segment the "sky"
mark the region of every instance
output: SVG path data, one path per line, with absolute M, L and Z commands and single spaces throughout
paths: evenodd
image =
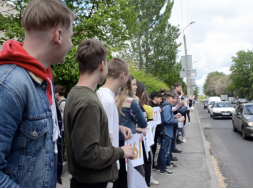
M 179 25 L 181 32 L 177 42 L 182 44 L 179 50 L 178 59 L 180 60 L 181 56 L 184 56 L 184 51 L 183 34 L 182 30 L 192 22 L 195 21 L 195 23 L 189 26 L 185 31 L 187 47 L 187 54 L 192 56 L 192 62 L 197 62 L 193 65 L 193 69 L 197 69 L 196 84 L 200 87 L 199 94 L 203 94 L 202 87 L 208 73 L 215 71 L 224 72 L 226 75 L 230 73 L 229 69 L 232 64 L 231 56 L 236 56 L 236 52 L 240 50 L 253 50 L 253 10 L 252 12 L 253 4 L 253 0 L 175 0 L 170 20 L 169 20 L 172 25 Z

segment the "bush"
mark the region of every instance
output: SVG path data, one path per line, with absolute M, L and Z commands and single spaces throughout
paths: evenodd
M 144 83 L 146 86 L 147 91 L 150 95 L 151 92 L 160 91 L 160 89 L 163 87 L 167 89 L 165 90 L 170 90 L 170 87 L 166 84 L 158 79 L 158 78 L 150 74 L 146 74 L 143 70 L 135 69 L 132 64 L 129 65 L 130 75 L 131 75 L 135 77 L 136 79 L 137 80 Z

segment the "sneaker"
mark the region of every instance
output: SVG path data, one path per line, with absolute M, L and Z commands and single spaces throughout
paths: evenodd
M 178 158 L 174 157 L 173 158 L 172 156 L 171 161 L 178 161 Z
M 151 185 L 159 185 L 159 182 L 155 180 L 152 178 L 151 179 Z
M 183 139 L 183 142 L 186 143 L 188 141 L 185 139 Z
M 189 124 L 190 126 L 190 121 Z
M 176 153 L 181 153 L 183 152 L 177 149 L 176 149 L 171 152 Z
M 166 168 L 176 168 L 178 166 L 173 163 L 165 165 L 168 167 Z
M 160 172 L 160 169 L 158 168 L 155 169 L 157 170 L 155 171 Z
M 172 173 L 168 168 L 166 171 L 160 171 L 160 174 L 163 175 L 173 175 L 173 171 Z

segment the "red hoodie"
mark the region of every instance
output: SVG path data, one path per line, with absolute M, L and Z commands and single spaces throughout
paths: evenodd
M 48 82 L 47 91 L 47 97 L 49 101 L 50 105 L 52 105 L 51 85 L 49 79 L 52 81 L 53 78 L 51 68 L 49 67 L 46 69 L 42 66 L 38 60 L 28 54 L 23 48 L 23 43 L 15 41 L 9 40 L 8 41 L 4 43 L 2 52 L 1 50 L 0 53 L 0 65 L 5 64 L 15 64 L 31 72 L 37 76 L 47 81 Z

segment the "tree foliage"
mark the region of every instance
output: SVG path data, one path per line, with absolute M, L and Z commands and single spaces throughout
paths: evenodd
M 134 30 L 136 17 L 133 7 L 129 4 L 129 0 L 78 0 L 66 0 L 62 1 L 76 14 L 76 20 L 74 21 L 73 28 L 74 36 L 72 37 L 73 49 L 68 54 L 64 64 L 54 65 L 52 67 L 55 83 L 65 86 L 69 89 L 74 86 L 78 78 L 78 66 L 75 58 L 75 54 L 77 46 L 81 41 L 87 38 L 95 38 L 103 42 L 110 53 L 108 59 L 112 58 L 112 52 L 116 52 L 125 48 L 127 45 L 126 41 L 130 39 L 133 34 L 137 31 Z M 16 10 L 14 14 L 0 13 L 0 31 L 6 33 L 0 40 L 0 44 L 2 44 L 9 39 L 14 39 L 23 42 L 24 40 L 24 30 L 21 23 L 22 13 L 26 6 L 32 0 L 12 0 L 14 7 L 10 8 Z
M 246 97 L 249 101 L 250 96 L 250 92 L 252 92 L 253 76 L 253 51 L 247 50 L 249 51 L 245 51 L 241 50 L 236 53 L 236 56 L 233 56 L 232 59 L 233 64 L 230 68 L 231 73 L 230 77 L 232 81 L 231 85 L 229 86 L 229 90 L 231 91 L 235 91 L 237 96 L 242 97 Z
M 228 85 L 228 82 L 224 82 L 226 81 L 226 75 L 222 72 L 214 71 L 216 72 L 210 72 L 207 76 L 207 77 L 203 86 L 203 91 L 205 95 L 212 96 L 216 96 L 224 94 L 224 92 L 223 88 L 227 89 Z M 227 91 L 225 91 L 225 94 L 227 94 Z
M 181 69 L 181 65 L 176 62 L 178 47 L 182 44 L 177 44 L 176 40 L 180 35 L 178 27 L 170 24 L 169 21 L 171 15 L 171 11 L 173 7 L 174 1 L 166 0 L 130 0 L 131 5 L 133 6 L 135 11 L 137 15 L 136 26 L 136 33 L 133 33 L 133 36 L 130 41 L 130 48 L 126 51 L 124 51 L 124 55 L 128 57 L 130 60 L 134 60 L 139 63 L 139 68 L 144 70 L 147 73 L 149 73 L 157 77 L 171 87 L 176 82 L 184 82 L 180 77 L 179 73 Z
M 151 74 L 149 74 L 145 73 L 142 69 L 140 69 L 132 63 L 130 65 L 130 75 L 134 76 L 136 79 L 137 80 L 144 83 L 149 94 L 152 92 L 159 92 L 162 87 L 167 88 L 165 89 L 170 90 L 170 86 L 169 86 L 165 83 L 160 80 L 160 79 L 156 77 Z

